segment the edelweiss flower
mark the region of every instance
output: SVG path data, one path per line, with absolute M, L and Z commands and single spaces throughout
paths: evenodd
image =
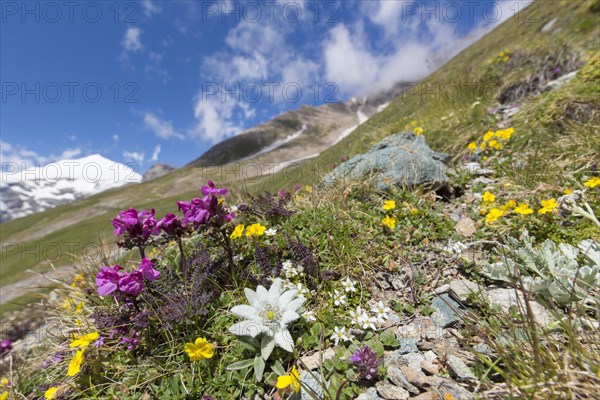
M 300 318 L 297 312 L 306 299 L 302 297 L 296 297 L 297 290 L 293 289 L 282 292 L 283 281 L 279 277 L 273 281 L 269 290 L 262 286 L 257 287 L 256 292 L 247 288 L 243 289 L 250 304 L 234 306 L 231 310 L 232 313 L 245 319 L 233 325 L 228 331 L 239 336 L 248 336 L 255 337 L 262 334 L 261 347 L 261 354 L 266 361 L 276 345 L 289 352 L 293 352 L 293 340 L 287 328 L 288 324 Z

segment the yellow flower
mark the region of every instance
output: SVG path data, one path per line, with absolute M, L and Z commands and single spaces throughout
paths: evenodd
M 506 62 L 509 60 L 509 57 L 507 56 L 503 58 L 503 61 Z
M 390 210 L 395 209 L 396 205 L 394 200 L 387 200 L 386 202 L 385 200 L 383 207 L 382 205 L 382 209 L 387 211 Z
M 99 332 L 93 332 L 88 334 L 79 337 L 75 339 L 70 343 L 70 347 L 77 347 L 84 348 L 88 346 L 91 342 L 98 340 L 99 336 Z
M 261 225 L 262 224 L 255 224 L 248 226 L 246 229 L 246 236 L 249 237 L 254 235 L 259 236 L 263 235 L 265 230 L 266 230 L 266 227 Z
M 77 274 L 73 279 L 72 283 L 70 286 L 74 288 L 80 287 L 85 281 L 85 279 L 82 274 Z
M 416 126 L 417 122 L 413 120 L 414 121 L 412 121 L 409 123 L 413 126 Z
M 484 142 L 480 144 L 480 149 L 483 151 L 485 151 L 487 147 L 487 144 Z
M 387 216 L 381 220 L 382 224 L 390 229 L 394 229 L 396 224 L 396 219 L 388 216 Z
M 311 186 L 307 185 L 305 187 L 306 192 L 311 193 L 313 189 L 312 188 Z
M 477 148 L 477 144 L 476 142 L 472 142 L 467 146 L 470 151 L 475 152 Z
M 514 128 L 508 128 L 503 130 L 499 130 L 496 132 L 496 136 L 503 140 L 509 140 L 513 134 L 514 132 Z
M 573 192 L 573 190 L 571 189 L 567 189 L 569 188 L 563 190 L 563 194 L 568 195 L 572 194 Z
M 416 127 L 414 130 L 414 133 L 418 136 L 422 135 L 424 133 L 424 129 L 420 127 Z
M 495 200 L 495 195 L 491 193 L 488 191 L 487 191 L 483 194 L 482 199 L 484 203 L 493 203 Z
M 600 186 L 600 177 L 592 177 L 584 183 L 584 186 L 592 188 L 599 186 Z
M 540 214 L 545 214 L 549 212 L 551 212 L 558 207 L 558 205 L 557 201 L 553 198 L 552 198 L 548 200 L 542 200 L 541 202 L 542 208 L 537 212 Z
M 504 57 L 504 52 L 500 52 L 499 55 L 499 57 Z
M 416 208 L 412 208 L 410 211 L 411 214 L 413 215 L 417 215 L 419 212 L 420 211 Z
M 283 376 L 279 376 L 277 380 L 276 387 L 279 389 L 283 389 L 287 388 L 291 386 L 295 393 L 299 392 L 301 387 L 300 382 L 298 370 L 293 366 L 291 373 Z
M 450 393 L 446 393 L 444 397 L 444 400 L 454 400 L 454 398 L 452 394 Z
M 515 212 L 519 214 L 524 215 L 532 214 L 533 212 L 533 210 L 525 203 L 520 203 L 519 206 L 514 209 L 514 213 Z
M 68 376 L 74 376 L 78 373 L 79 373 L 81 369 L 81 365 L 83 364 L 84 358 L 85 349 L 82 349 L 78 351 L 77 352 L 71 361 L 70 361 L 68 369 Z
M 504 215 L 504 213 L 502 210 L 494 208 L 489 211 L 486 217 L 486 221 L 487 223 L 491 223 L 497 221 L 500 217 Z
M 44 398 L 50 400 L 55 399 L 56 395 L 56 394 L 59 389 L 58 387 L 50 387 L 44 394 Z
M 516 202 L 513 200 L 509 200 L 503 207 L 502 205 L 502 210 L 505 211 L 506 211 L 511 208 L 515 208 L 516 206 Z
M 204 338 L 198 337 L 194 343 L 185 343 L 184 350 L 188 355 L 191 361 L 196 361 L 200 360 L 209 359 L 213 357 L 214 353 L 214 346 L 210 343 Z
M 493 131 L 489 131 L 485 133 L 483 137 L 483 140 L 487 142 L 488 141 L 494 136 L 494 132 Z
M 0 380 L 0 387 L 4 387 L 8 386 L 9 382 L 8 378 L 4 377 L 3 376 Z
M 231 233 L 230 238 L 234 239 L 237 238 L 241 237 L 245 228 L 246 227 L 242 224 L 240 224 L 235 227 L 233 232 Z
M 0 400 L 6 400 L 8 397 L 9 392 L 5 392 L 1 394 L 0 395 Z

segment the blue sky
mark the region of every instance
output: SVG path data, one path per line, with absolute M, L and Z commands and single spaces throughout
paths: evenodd
M 396 81 L 418 81 L 469 44 L 526 5 L 521 0 L 444 1 L 317 1 L 299 0 L 255 1 L 141 1 L 38 2 L 0 1 L 1 163 L 23 163 L 27 167 L 67 158 L 76 158 L 97 152 L 114 161 L 134 163 L 141 174 L 156 161 L 179 167 L 197 158 L 212 145 L 287 110 L 373 92 L 389 87 Z

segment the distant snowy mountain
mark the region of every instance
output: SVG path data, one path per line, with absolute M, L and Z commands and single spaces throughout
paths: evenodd
M 105 190 L 131 183 L 138 183 L 142 181 L 142 176 L 129 167 L 95 154 L 83 158 L 62 160 L 41 166 L 19 171 L 6 170 L 1 173 L 0 192 L 0 218 L 2 222 L 21 217 L 95 194 Z

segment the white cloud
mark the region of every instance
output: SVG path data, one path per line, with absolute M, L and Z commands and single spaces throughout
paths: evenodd
M 220 98 L 208 97 L 204 99 L 198 98 L 195 103 L 194 114 L 198 121 L 196 126 L 191 132 L 192 137 L 197 138 L 216 143 L 226 138 L 234 135 L 243 130 L 243 126 L 238 125 L 233 121 L 234 111 L 236 106 L 242 108 L 235 101 L 228 96 L 224 102 Z
M 162 11 L 160 7 L 156 5 L 156 3 L 151 0 L 141 0 L 141 5 L 145 15 L 149 17 L 153 15 L 153 14 L 157 14 L 161 12 Z
M 123 151 L 122 156 L 129 162 L 136 163 L 138 167 L 142 165 L 143 165 L 145 157 L 144 153 L 135 152 L 131 151 Z
M 183 139 L 185 136 L 175 131 L 171 122 L 162 119 L 154 114 L 149 112 L 145 112 L 143 117 L 144 127 L 148 130 L 152 131 L 155 135 L 163 139 L 171 139 L 169 138 Z
M 170 75 L 162 66 L 163 54 L 156 53 L 151 50 L 148 55 L 148 61 L 146 62 L 145 69 L 146 73 L 155 75 L 161 78 L 162 82 L 165 83 L 172 78 Z
M 7 142 L 0 140 L 0 161 L 2 164 L 2 170 L 10 169 L 13 170 L 18 170 L 31 168 L 37 166 L 42 166 L 49 163 L 61 160 L 74 158 L 82 154 L 82 150 L 79 148 L 69 148 L 64 150 L 57 154 L 55 152 L 48 155 L 41 155 L 35 151 L 29 149 L 25 146 L 19 145 L 13 145 Z
M 121 61 L 127 61 L 130 54 L 133 53 L 140 52 L 143 48 L 141 40 L 142 29 L 135 27 L 129 27 L 125 32 L 121 43 L 122 51 L 120 57 Z
M 156 145 L 158 146 L 155 146 L 154 150 L 150 159 L 151 162 L 156 162 L 161 151 L 161 145 Z
M 113 134 L 113 135 L 112 137 L 114 141 L 118 141 L 119 139 L 119 135 L 117 134 Z

